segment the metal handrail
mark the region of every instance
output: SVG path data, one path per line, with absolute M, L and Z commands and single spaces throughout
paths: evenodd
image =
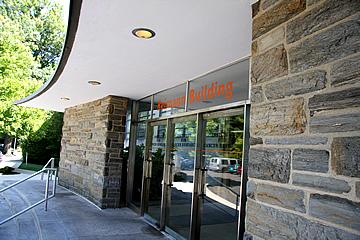
M 47 175 L 45 190 L 45 197 L 41 200 L 37 202 L 17 213 L 11 216 L 0 222 L 0 226 L 1 225 L 15 218 L 37 206 L 40 204 L 45 202 L 44 209 L 47 212 L 48 200 L 54 197 L 56 193 L 57 170 L 54 166 L 54 158 L 51 158 L 43 168 L 37 172 L 34 173 L 29 176 L 10 185 L 0 190 L 0 194 L 1 193 L 18 185 L 40 174 L 42 174 L 41 180 L 42 178 L 43 180 L 43 175 L 46 171 Z M 52 191 L 51 195 L 49 197 L 49 184 L 50 180 L 53 181 Z M 54 174 L 55 175 L 54 180 L 52 180 L 52 175 Z M 46 167 L 51 163 L 51 167 L 50 168 Z

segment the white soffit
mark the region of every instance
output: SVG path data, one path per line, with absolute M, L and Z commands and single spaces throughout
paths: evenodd
M 139 99 L 150 94 L 169 88 L 250 55 L 251 41 L 251 11 L 250 0 L 174 0 L 170 1 L 160 0 L 83 0 L 81 8 L 79 23 L 74 43 L 66 65 L 58 80 L 46 91 L 21 105 L 59 111 L 64 111 L 65 108 L 95 100 L 110 95 L 114 95 L 126 97 L 133 99 Z M 141 27 L 152 29 L 157 34 L 151 39 L 140 39 L 132 36 L 132 30 Z M 96 80 L 102 83 L 99 87 L 88 84 L 88 80 Z M 63 97 L 69 97 L 69 101 L 60 100 Z

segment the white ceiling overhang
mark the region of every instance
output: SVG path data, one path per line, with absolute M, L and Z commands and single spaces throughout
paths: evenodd
M 20 105 L 58 111 L 62 111 L 66 108 L 110 95 L 114 95 L 137 99 L 174 86 L 249 56 L 251 45 L 251 11 L 250 0 L 175 0 L 171 1 L 159 0 L 109 0 L 105 1 L 87 0 L 76 6 L 73 0 L 70 7 L 69 29 L 63 55 L 55 75 L 35 93 L 17 102 Z M 132 29 L 143 27 L 154 30 L 157 34 L 151 39 L 140 39 L 132 36 Z M 88 80 L 96 80 L 102 83 L 99 87 L 88 84 Z M 71 99 L 64 102 L 63 97 L 67 97 Z

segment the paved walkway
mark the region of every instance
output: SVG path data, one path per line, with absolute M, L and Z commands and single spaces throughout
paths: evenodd
M 48 212 L 44 211 L 42 204 L 19 217 L 8 222 L 0 226 L 0 240 L 101 240 L 119 240 L 123 239 L 130 240 L 144 239 L 148 240 L 157 239 L 168 239 L 163 235 L 148 224 L 140 217 L 131 210 L 127 208 L 101 210 L 80 197 L 58 186 L 56 198 L 49 200 Z M 33 180 L 19 185 L 13 189 L 0 193 L 0 220 L 4 219 L 13 213 L 20 210 L 27 206 L 40 200 L 44 196 L 45 181 Z M 9 180 L 10 176 L 0 176 L 0 189 L 14 182 L 13 180 Z M 30 173 L 22 173 L 23 176 Z M 19 175 L 11 175 L 19 178 Z

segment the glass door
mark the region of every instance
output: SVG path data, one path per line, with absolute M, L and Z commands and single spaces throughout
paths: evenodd
M 191 117 L 172 119 L 172 135 L 173 137 L 171 142 L 169 171 L 169 189 L 167 197 L 167 203 L 166 224 L 170 230 L 174 231 L 178 237 L 186 239 L 189 238 L 191 217 L 192 195 L 194 184 L 194 174 L 195 152 L 196 128 L 196 116 Z
M 167 126 L 166 122 L 158 122 L 149 124 L 148 125 L 146 140 L 145 158 L 144 165 L 144 179 L 143 183 L 144 185 L 143 190 L 144 188 L 142 199 L 144 212 L 157 222 L 154 223 L 159 224 L 160 220 L 161 212 L 162 188 L 163 183 L 164 163 L 166 148 Z
M 240 200 L 240 189 L 241 183 L 244 133 L 244 115 L 242 107 L 242 109 L 216 112 L 203 115 L 204 121 L 204 131 L 205 137 L 203 145 L 203 158 L 205 169 L 204 191 L 202 203 L 200 238 L 208 240 L 229 239 L 237 239 L 238 227 L 238 223 L 240 208 L 239 204 Z
M 241 199 L 241 181 L 243 173 L 244 146 L 244 107 L 207 113 L 199 113 L 195 115 L 147 123 L 144 157 L 142 196 L 141 201 L 141 211 L 158 225 L 160 229 L 167 231 L 178 239 L 236 239 L 241 231 L 239 223 L 239 216 L 243 209 L 240 205 Z

